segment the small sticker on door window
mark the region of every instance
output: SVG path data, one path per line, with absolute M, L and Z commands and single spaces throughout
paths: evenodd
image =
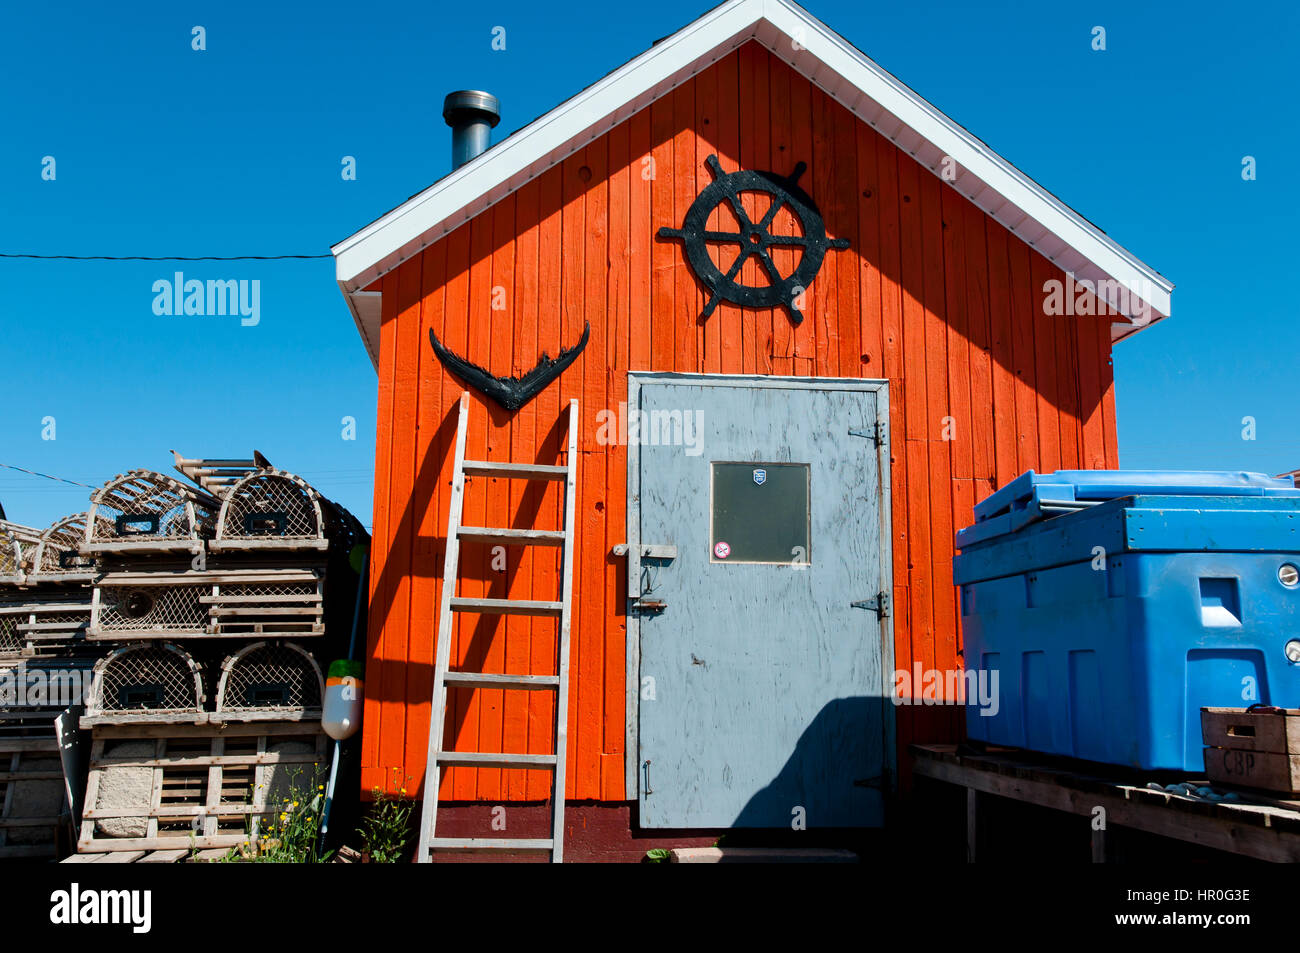
M 714 547 L 714 553 L 717 558 L 721 559 L 725 559 L 730 555 L 731 549 L 730 545 L 724 541 L 718 541 Z

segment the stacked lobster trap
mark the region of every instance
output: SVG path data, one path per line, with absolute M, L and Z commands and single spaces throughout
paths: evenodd
M 0 661 L 76 654 L 76 648 L 84 639 L 90 618 L 90 594 L 88 584 L 95 574 L 94 562 L 79 553 L 80 532 L 87 516 L 83 513 L 64 518 L 42 532 L 7 522 L 0 522 Z
M 276 795 L 302 770 L 315 771 L 325 755 L 325 737 L 320 727 L 325 667 L 346 650 L 360 592 L 356 549 L 369 539 L 357 519 L 292 473 L 276 469 L 257 452 L 249 461 L 175 458 L 182 479 L 143 469 L 116 476 L 92 493 L 88 512 L 60 521 L 43 533 L 0 522 L 0 661 L 26 659 L 77 667 L 86 679 L 81 718 L 89 749 L 77 844 L 78 851 L 229 847 L 246 841 Z
M 62 746 L 56 723 L 65 707 L 83 697 L 94 661 L 84 639 L 90 618 L 92 563 L 81 556 L 78 547 L 85 513 L 63 519 L 43 531 L 0 520 L 0 858 L 55 858 L 64 841 L 70 803 Z M 65 718 L 62 727 L 70 732 L 75 726 Z

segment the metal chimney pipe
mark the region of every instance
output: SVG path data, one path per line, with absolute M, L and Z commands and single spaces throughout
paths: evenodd
M 459 168 L 485 151 L 490 146 L 490 130 L 500 122 L 500 104 L 496 97 L 484 91 L 464 90 L 449 93 L 444 100 L 443 117 L 452 130 L 452 154 L 453 170 Z

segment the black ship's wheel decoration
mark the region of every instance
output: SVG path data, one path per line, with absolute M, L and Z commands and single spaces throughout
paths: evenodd
M 827 248 L 847 248 L 847 239 L 828 240 L 820 211 L 811 197 L 796 184 L 808 166 L 800 161 L 787 178 L 771 172 L 744 170 L 724 174 L 715 154 L 704 160 L 715 179 L 697 197 L 688 210 L 680 229 L 662 227 L 657 234 L 662 239 L 682 239 L 686 258 L 699 281 L 712 293 L 700 316 L 701 321 L 708 319 L 721 299 L 748 308 L 784 306 L 797 326 L 804 318 L 794 301 L 807 290 L 821 267 Z M 769 253 L 773 246 L 789 246 L 803 249 L 797 268 L 788 276 L 781 274 Z M 751 222 L 740 199 L 741 192 L 760 192 L 771 196 L 771 205 L 759 222 Z M 739 224 L 739 231 L 710 231 L 706 226 L 711 213 L 724 201 L 729 204 Z M 757 286 L 739 284 L 735 279 L 746 259 L 757 258 L 770 283 Z M 788 209 L 801 226 L 802 235 L 776 235 L 770 231 L 773 220 L 782 207 Z M 709 244 L 738 244 L 740 252 L 724 274 L 710 255 Z

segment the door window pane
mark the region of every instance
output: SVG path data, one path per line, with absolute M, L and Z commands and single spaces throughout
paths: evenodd
M 712 468 L 711 561 L 730 563 L 779 563 L 795 565 L 810 563 L 809 465 L 800 463 L 714 462 Z

